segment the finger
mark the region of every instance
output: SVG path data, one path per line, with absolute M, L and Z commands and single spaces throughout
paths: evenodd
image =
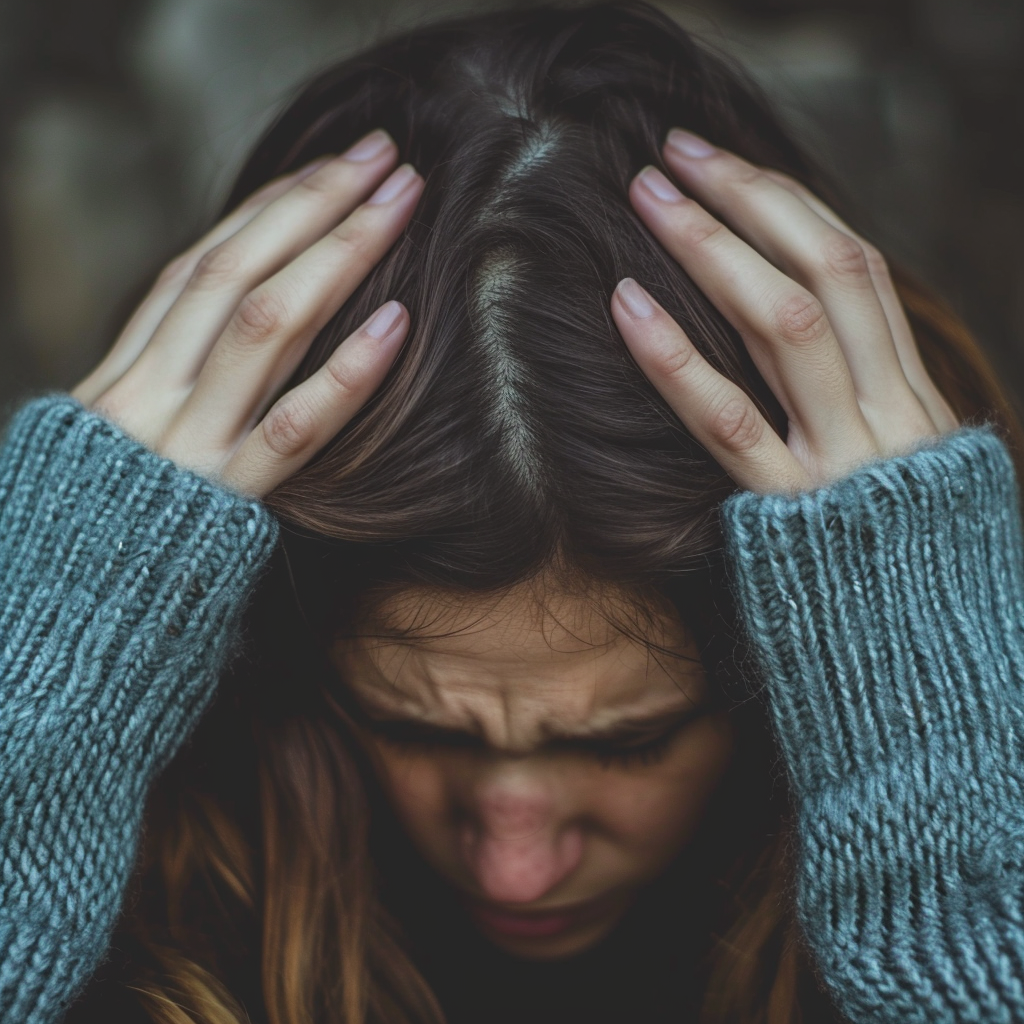
M 378 146 L 369 154 L 358 145 L 315 171 L 274 200 L 232 236 L 205 252 L 196 264 L 178 300 L 172 305 L 137 361 L 138 368 L 152 379 L 164 380 L 180 386 L 195 381 L 213 344 L 224 330 L 243 296 L 324 236 L 364 200 L 394 164 L 398 148 L 384 131 L 367 137 Z
M 221 338 L 215 344 L 179 416 L 203 425 L 204 436 L 226 441 L 234 437 L 263 410 L 296 369 L 313 339 L 400 236 L 422 193 L 423 179 L 407 164 L 372 197 L 341 224 L 242 300 Z
M 960 424 L 952 408 L 933 382 L 923 363 L 918 346 L 884 256 L 876 247 L 852 229 L 802 183 L 779 171 L 766 168 L 765 173 L 780 185 L 802 200 L 824 220 L 853 237 L 864 249 L 871 275 L 886 316 L 894 343 L 905 377 L 940 432 L 949 432 Z
M 624 279 L 613 294 L 612 314 L 623 338 L 640 367 L 689 430 L 740 487 L 763 493 L 771 491 L 795 492 L 809 486 L 809 475 L 741 389 L 709 365 L 675 321 L 633 279 Z
M 794 282 L 695 202 L 685 197 L 654 167 L 645 169 L 631 184 L 630 195 L 635 209 L 663 245 L 741 335 L 755 363 L 793 423 L 797 423 L 818 454 L 833 453 L 838 459 L 851 450 L 861 450 L 865 458 L 876 447 L 859 406 L 848 366 L 821 303 L 811 292 Z
M 264 208 L 303 178 L 314 172 L 335 157 L 325 156 L 313 161 L 293 173 L 276 178 L 253 193 L 200 239 L 168 264 L 160 273 L 150 291 L 133 313 L 113 345 L 98 365 L 71 393 L 88 407 L 131 367 L 149 341 L 167 312 L 180 295 L 203 254 L 235 234 Z
M 408 332 L 409 318 L 404 306 L 394 300 L 383 306 L 362 327 L 339 346 L 321 369 L 280 398 L 242 442 L 221 473 L 222 481 L 242 493 L 261 498 L 300 469 L 345 426 L 381 384 Z
M 675 129 L 665 147 L 665 157 L 671 169 L 702 204 L 719 214 L 736 232 L 783 272 L 810 290 L 821 302 L 844 355 L 861 407 L 885 410 L 891 431 L 905 431 L 907 441 L 919 436 L 924 423 L 933 426 L 904 375 L 886 314 L 875 287 L 864 249 L 856 239 L 821 218 L 802 199 L 782 187 L 759 168 L 729 152 L 718 149 Z

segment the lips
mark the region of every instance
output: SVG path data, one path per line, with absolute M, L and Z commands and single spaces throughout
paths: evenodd
M 482 930 L 514 938 L 544 938 L 558 935 L 587 923 L 600 916 L 605 904 L 605 900 L 595 900 L 565 908 L 555 908 L 549 911 L 516 911 L 475 900 L 467 901 L 467 907 L 471 917 Z

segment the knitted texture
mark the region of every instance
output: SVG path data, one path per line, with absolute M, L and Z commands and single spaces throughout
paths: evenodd
M 153 779 L 185 739 L 212 696 L 221 668 L 238 651 L 240 613 L 278 538 L 278 524 L 265 507 L 158 456 L 67 394 L 52 392 L 23 405 L 10 423 L 0 454 L 0 575 L 5 589 L 0 605 L 0 1024 L 55 1023 L 102 960 L 137 853 L 145 795 Z
M 840 1010 L 855 1023 L 1024 1022 L 1024 700 L 1024 555 L 1016 481 L 1010 455 L 990 427 L 962 429 L 905 456 L 872 463 L 827 488 L 794 497 L 737 494 L 723 505 L 722 516 L 736 602 L 763 674 L 766 698 L 792 786 L 797 814 L 797 908 L 809 946 Z
M 908 456 L 866 465 L 841 482 L 796 498 L 738 493 L 722 507 L 723 524 L 737 604 L 766 682 L 765 694 L 791 782 L 798 820 L 798 913 L 823 978 L 852 1024 L 1024 1021 L 1024 721 L 1024 548 L 1012 462 L 996 434 L 986 428 L 961 430 Z M 54 1024 L 102 960 L 134 861 L 147 789 L 206 708 L 224 664 L 238 649 L 241 612 L 277 540 L 277 524 L 266 508 L 159 457 L 68 396 L 56 392 L 27 404 L 12 421 L 0 450 L 0 683 L 0 1024 Z

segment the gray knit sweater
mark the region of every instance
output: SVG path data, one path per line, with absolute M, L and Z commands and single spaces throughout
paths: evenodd
M 871 463 L 830 487 L 794 498 L 737 493 L 722 508 L 730 571 L 739 609 L 760 665 L 777 737 L 791 780 L 798 817 L 798 913 L 822 973 L 840 1010 L 853 1022 L 1024 1022 L 1024 700 L 1024 549 L 1013 465 L 997 434 L 987 427 L 962 429 L 905 457 Z M 225 663 L 238 651 L 241 614 L 278 538 L 277 524 L 266 508 L 155 455 L 67 395 L 54 392 L 26 403 L 10 422 L 0 452 L 0 748 L 0 1024 L 56 1024 L 103 959 L 136 855 L 146 791 L 206 708 Z

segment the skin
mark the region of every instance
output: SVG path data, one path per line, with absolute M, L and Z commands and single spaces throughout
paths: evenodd
M 605 763 L 580 737 L 661 711 L 680 712 L 707 699 L 706 681 L 690 660 L 648 658 L 644 649 L 609 630 L 590 597 L 520 588 L 483 605 L 445 604 L 453 634 L 442 642 L 339 645 L 331 654 L 369 720 L 362 735 L 388 793 L 419 851 L 463 896 L 483 933 L 513 954 L 541 958 L 563 957 L 592 945 L 613 926 L 634 897 L 690 840 L 732 754 L 732 731 L 722 714 L 706 712 L 674 732 L 661 757 L 648 763 Z M 955 416 L 926 373 L 883 257 L 800 184 L 674 128 L 662 152 L 675 183 L 650 166 L 634 178 L 628 195 L 639 217 L 735 327 L 790 420 L 785 438 L 775 433 L 743 391 L 705 362 L 679 326 L 632 278 L 620 282 L 610 299 L 612 316 L 633 357 L 687 427 L 743 489 L 794 494 L 826 485 L 872 459 L 900 454 L 959 426 Z M 423 180 L 408 166 L 395 170 L 398 149 L 379 131 L 343 155 L 268 184 L 167 267 L 100 365 L 70 393 L 153 450 L 240 493 L 260 498 L 299 469 L 351 419 L 382 381 L 408 330 L 408 313 L 398 302 L 389 303 L 341 345 L 320 371 L 270 404 L 320 329 L 399 236 L 421 195 Z M 413 620 L 436 595 L 410 592 L 378 612 L 395 626 Z M 666 617 L 652 626 L 654 636 L 684 655 L 695 653 L 682 625 Z
M 679 655 L 656 657 L 608 623 L 593 598 L 554 592 L 539 599 L 535 589 L 524 585 L 486 604 L 447 601 L 434 612 L 432 631 L 453 634 L 426 643 L 344 642 L 334 649 L 334 662 L 362 708 L 362 738 L 401 822 L 425 860 L 460 894 L 475 924 L 496 944 L 519 957 L 555 958 L 581 951 L 609 932 L 645 883 L 657 878 L 692 837 L 733 753 L 734 732 L 727 712 L 710 706 L 709 688 L 694 643 L 675 617 L 658 618 L 650 636 Z M 410 592 L 385 608 L 384 623 L 404 627 L 438 598 Z M 604 601 L 629 601 L 625 595 L 604 595 Z

